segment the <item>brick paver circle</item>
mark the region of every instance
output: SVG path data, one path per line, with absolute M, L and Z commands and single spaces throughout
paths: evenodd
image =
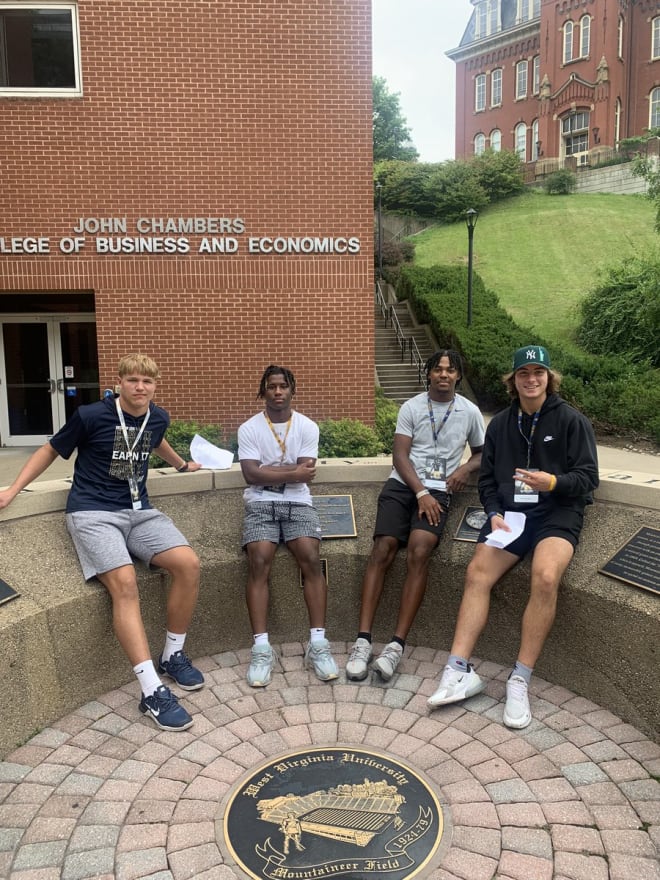
M 190 730 L 179 733 L 162 732 L 138 712 L 138 689 L 134 683 L 99 697 L 34 736 L 0 763 L 0 877 L 15 880 L 85 880 L 90 877 L 121 880 L 228 880 L 247 876 L 218 845 L 216 831 L 225 799 L 237 780 L 272 756 L 298 749 L 348 743 L 397 755 L 434 784 L 450 836 L 440 862 L 417 876 L 438 880 L 660 880 L 660 746 L 607 710 L 536 677 L 531 684 L 533 723 L 521 732 L 502 726 L 502 701 L 508 669 L 486 661 L 476 665 L 489 684 L 485 693 L 464 703 L 429 711 L 425 700 L 434 690 L 447 654 L 424 647 L 408 647 L 398 675 L 387 686 L 377 681 L 320 683 L 302 667 L 302 643 L 278 646 L 282 666 L 266 689 L 251 689 L 244 680 L 249 650 L 197 659 L 208 680 L 204 690 L 181 695 L 196 721 Z M 350 644 L 332 643 L 336 657 L 343 667 Z

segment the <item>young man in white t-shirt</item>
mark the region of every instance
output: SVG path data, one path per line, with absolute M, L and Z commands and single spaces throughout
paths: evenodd
M 252 687 L 264 687 L 270 682 L 275 655 L 269 641 L 267 623 L 270 572 L 279 542 L 284 542 L 298 563 L 304 581 L 304 598 L 309 612 L 310 638 L 305 653 L 305 665 L 312 665 L 318 678 L 324 681 L 337 679 L 338 671 L 325 635 L 327 587 L 320 560 L 321 525 L 318 514 L 313 507 L 309 485 L 315 477 L 318 452 L 319 428 L 312 420 L 291 408 L 296 386 L 292 371 L 280 366 L 269 365 L 262 376 L 257 396 L 265 402 L 264 410 L 244 422 L 238 429 L 238 455 L 247 488 L 244 493 L 245 509 L 243 544 L 248 560 L 248 575 L 246 598 L 254 641 L 246 680 Z

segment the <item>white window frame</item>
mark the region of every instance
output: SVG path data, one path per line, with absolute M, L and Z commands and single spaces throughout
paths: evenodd
M 622 106 L 620 98 L 617 98 L 615 105 L 615 141 L 614 145 L 616 150 L 620 149 L 619 148 L 621 125 L 621 116 Z
M 651 56 L 653 60 L 660 58 L 660 16 L 657 16 L 651 20 L 652 36 L 652 45 Z
M 653 128 L 660 127 L 660 87 L 652 89 L 649 96 L 649 128 Z
M 574 28 L 574 24 L 570 19 L 563 25 L 563 63 L 566 64 L 573 60 L 573 48 Z
M 503 72 L 501 68 L 497 68 L 491 72 L 491 107 L 502 106 L 502 94 Z
M 486 74 L 480 74 L 475 77 L 475 112 L 483 112 L 486 108 Z
M 590 35 L 591 17 L 586 13 L 580 20 L 580 57 L 585 58 L 589 56 L 590 52 Z
M 623 59 L 623 49 L 624 27 L 624 19 L 622 15 L 619 15 L 618 20 L 617 40 L 617 44 L 618 58 Z
M 532 95 L 538 95 L 540 91 L 540 55 L 536 55 L 532 60 Z
M 0 1 L 0 12 L 8 10 L 37 10 L 69 12 L 71 16 L 73 63 L 74 67 L 74 86 L 67 88 L 50 88 L 41 86 L 31 87 L 22 87 L 0 86 L 0 97 L 45 97 L 50 98 L 82 96 L 82 85 L 78 7 L 76 3 L 13 3 Z M 6 52 L 4 31 L 0 26 L 0 66 L 4 66 L 6 62 Z
M 516 92 L 515 94 L 516 100 L 527 98 L 528 88 L 528 71 L 529 65 L 527 60 L 522 60 L 516 63 L 515 71 L 516 79 Z
M 490 132 L 489 141 L 490 145 L 490 149 L 496 152 L 501 152 L 501 131 L 498 129 L 494 129 Z
M 533 0 L 533 18 L 539 18 L 541 14 L 541 0 Z
M 474 138 L 474 155 L 480 155 L 484 153 L 486 148 L 486 139 L 484 133 L 478 133 Z
M 480 39 L 495 33 L 499 31 L 498 24 L 499 0 L 482 0 L 477 6 L 475 24 L 475 35 L 476 39 Z
M 538 153 L 539 133 L 539 122 L 538 118 L 533 121 L 531 128 L 531 157 L 532 161 L 536 161 L 539 157 Z
M 527 127 L 525 123 L 521 122 L 514 128 L 514 147 L 515 151 L 523 162 L 527 162 Z

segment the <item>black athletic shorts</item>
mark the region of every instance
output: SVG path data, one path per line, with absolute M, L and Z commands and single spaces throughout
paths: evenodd
M 557 537 L 565 539 L 575 548 L 578 543 L 583 523 L 583 510 L 555 507 L 550 510 L 536 507 L 526 513 L 525 527 L 521 536 L 504 549 L 521 559 L 534 549 L 541 540 L 551 537 Z M 481 529 L 478 539 L 478 543 L 485 543 L 486 538 L 492 530 L 490 520 Z
M 437 526 L 431 525 L 427 519 L 418 515 L 419 503 L 413 491 L 405 484 L 391 477 L 384 485 L 379 496 L 374 534 L 374 538 L 381 536 L 395 537 L 403 545 L 407 545 L 411 530 L 418 529 L 432 533 L 439 539 L 443 532 L 451 499 L 450 494 L 431 489 L 430 492 L 440 505 L 442 512 Z

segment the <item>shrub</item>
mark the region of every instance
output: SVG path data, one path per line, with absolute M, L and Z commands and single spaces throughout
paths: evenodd
M 548 175 L 544 182 L 544 188 L 546 193 L 550 195 L 560 194 L 569 194 L 575 191 L 577 184 L 576 174 L 569 169 L 564 168 L 556 171 Z
M 345 419 L 335 420 L 329 419 L 320 423 L 319 458 L 369 457 L 378 455 L 381 447 L 378 435 L 374 429 L 357 420 Z
M 187 461 L 190 457 L 190 443 L 196 433 L 215 445 L 235 452 L 237 448 L 236 438 L 225 438 L 222 427 L 217 424 L 203 425 L 193 421 L 185 421 L 173 420 L 167 430 L 165 438 L 176 452 Z M 149 467 L 154 468 L 171 466 L 154 453 L 150 456 Z
M 376 387 L 375 410 L 375 430 L 380 443 L 380 451 L 384 453 L 391 453 L 393 446 L 393 440 L 399 408 L 395 401 L 385 397 L 382 388 Z

